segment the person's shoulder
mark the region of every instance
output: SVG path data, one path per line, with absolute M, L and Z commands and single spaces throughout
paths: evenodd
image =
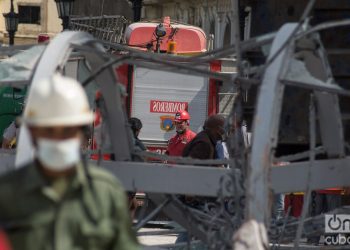
M 89 170 L 94 187 L 97 192 L 97 194 L 101 196 L 105 200 L 102 202 L 107 202 L 115 199 L 123 201 L 124 199 L 125 194 L 125 190 L 123 186 L 119 180 L 111 173 L 104 169 L 100 167 L 93 166 L 89 166 Z M 113 197 L 115 198 L 110 198 Z
M 196 133 L 196 138 L 200 139 L 207 138 L 207 134 L 204 130 L 202 131 L 197 134 Z
M 33 167 L 33 166 L 29 164 L 27 165 L 22 167 L 18 169 L 14 169 L 9 171 L 5 173 L 1 173 L 0 178 L 0 202 L 1 206 L 10 201 L 15 202 L 15 197 L 25 189 L 26 183 L 28 183 L 28 178 Z
M 191 130 L 189 128 L 188 133 L 188 137 L 192 139 L 192 138 L 196 137 L 197 134 Z
M 7 182 L 11 182 L 15 179 L 24 178 L 27 174 L 33 167 L 33 165 L 31 164 L 27 164 L 23 166 L 20 166 L 22 167 L 16 169 L 14 168 L 4 173 L 0 173 L 0 185 L 1 185 Z
M 4 189 L 4 187 L 7 186 L 12 185 L 16 185 L 17 181 L 16 180 L 19 175 L 18 172 L 19 174 L 18 170 L 12 170 L 10 171 L 5 173 L 1 173 L 0 180 L 0 194 L 2 189 L 3 191 Z
M 99 167 L 91 165 L 89 167 L 89 171 L 92 178 L 94 182 L 105 185 L 109 185 L 117 187 L 122 187 L 122 186 L 119 180 L 112 174 L 106 170 L 100 167 Z

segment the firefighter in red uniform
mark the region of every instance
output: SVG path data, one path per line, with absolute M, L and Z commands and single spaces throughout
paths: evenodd
M 176 135 L 171 138 L 168 143 L 168 147 L 166 153 L 170 156 L 182 156 L 182 152 L 187 143 L 189 143 L 196 135 L 197 134 L 190 130 L 189 126 L 190 120 L 190 116 L 187 111 L 181 110 L 183 111 L 178 111 L 175 115 L 174 122 L 176 129 Z

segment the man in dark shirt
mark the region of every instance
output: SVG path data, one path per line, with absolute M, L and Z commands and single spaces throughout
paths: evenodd
M 191 142 L 187 144 L 183 151 L 183 157 L 189 157 L 197 159 L 213 159 L 217 158 L 216 153 L 215 147 L 217 142 L 221 140 L 225 132 L 224 128 L 225 118 L 221 115 L 213 115 L 208 117 L 204 125 L 204 130 L 197 134 L 195 138 Z
M 142 124 L 141 120 L 135 117 L 131 117 L 129 120 L 129 123 L 131 127 L 134 137 L 135 142 L 135 146 L 139 149 L 143 151 L 147 150 L 143 143 L 138 137 L 139 134 L 143 125 Z
M 213 115 L 208 117 L 203 126 L 204 130 L 197 134 L 195 138 L 190 142 L 186 146 L 183 151 L 182 157 L 189 157 L 197 159 L 216 159 L 216 143 L 221 140 L 225 132 L 224 128 L 225 120 L 222 115 Z M 204 211 L 205 203 L 210 202 L 215 202 L 215 198 L 205 197 L 179 196 L 180 200 L 190 207 L 198 209 Z M 179 233 L 176 243 L 186 242 L 188 239 L 188 232 Z

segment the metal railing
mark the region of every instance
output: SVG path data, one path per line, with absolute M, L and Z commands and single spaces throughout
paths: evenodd
M 70 20 L 70 30 L 80 31 L 84 31 L 89 33 L 95 37 L 95 38 L 113 43 L 124 43 L 124 33 L 127 26 L 130 22 L 125 17 L 117 15 L 109 16 L 104 15 L 102 16 L 78 17 L 72 17 Z

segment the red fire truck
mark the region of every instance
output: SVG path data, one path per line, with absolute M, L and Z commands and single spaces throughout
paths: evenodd
M 143 122 L 143 127 L 139 136 L 149 150 L 164 153 L 167 141 L 173 136 L 175 132 L 172 120 L 175 113 L 179 110 L 188 110 L 191 116 L 190 128 L 197 133 L 201 128 L 207 116 L 213 114 L 220 112 L 220 102 L 229 97 L 227 93 L 220 97 L 220 92 L 226 92 L 231 91 L 229 86 L 224 86 L 214 79 L 210 79 L 205 76 L 197 76 L 151 69 L 130 65 L 123 65 L 115 70 L 119 80 L 124 86 L 127 92 L 127 96 L 125 105 L 129 116 L 138 118 Z M 165 17 L 161 23 L 157 22 L 140 22 L 134 23 L 128 26 L 125 33 L 125 39 L 128 46 L 152 53 L 170 53 L 185 56 L 191 56 L 200 54 L 207 51 L 207 40 L 206 35 L 203 30 L 198 27 L 170 22 L 170 17 Z M 219 72 L 224 70 L 232 72 L 234 70 L 233 63 L 233 59 L 222 60 L 214 61 L 202 66 L 212 71 Z

